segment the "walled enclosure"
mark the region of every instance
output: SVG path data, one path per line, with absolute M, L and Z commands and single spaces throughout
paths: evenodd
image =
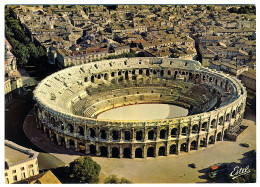
M 107 60 L 76 66 L 62 70 L 51 75 L 41 81 L 34 91 L 34 98 L 37 102 L 35 108 L 37 127 L 43 130 L 44 134 L 59 145 L 89 154 L 99 156 L 119 158 L 141 158 L 163 156 L 177 155 L 183 152 L 188 152 L 212 145 L 234 134 L 239 130 L 245 109 L 246 91 L 239 80 L 221 72 L 203 67 L 199 62 L 194 61 L 166 58 L 123 58 L 119 59 Z M 96 119 L 97 114 L 116 107 L 138 103 L 165 103 L 178 105 L 189 109 L 189 116 L 168 119 L 139 121 L 135 120 L 112 120 Z

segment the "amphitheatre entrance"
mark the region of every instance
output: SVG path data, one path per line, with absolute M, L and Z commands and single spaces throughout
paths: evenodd
M 188 115 L 188 109 L 183 108 L 179 106 L 167 104 L 137 104 L 135 105 L 123 106 L 106 111 L 97 116 L 97 119 L 103 119 L 124 120 L 143 120 L 162 119 L 172 118 L 186 116 Z

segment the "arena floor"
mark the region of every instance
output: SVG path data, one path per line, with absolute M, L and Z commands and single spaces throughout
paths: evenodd
M 102 113 L 97 116 L 97 119 L 104 119 L 123 120 L 144 120 L 163 119 L 172 118 L 186 116 L 188 115 L 188 110 L 184 108 L 175 105 L 165 104 L 135 104 L 137 105 L 132 105 L 120 107 L 106 111 Z

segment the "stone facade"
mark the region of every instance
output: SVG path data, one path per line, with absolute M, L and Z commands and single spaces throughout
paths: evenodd
M 43 130 L 44 134 L 59 145 L 89 154 L 100 156 L 120 158 L 141 158 L 163 156 L 177 155 L 183 152 L 188 152 L 212 145 L 233 133 L 238 131 L 244 114 L 246 97 L 247 93 L 240 80 L 218 71 L 203 67 L 200 63 L 195 61 L 166 58 L 123 58 L 90 63 L 69 68 L 55 73 L 44 79 L 37 87 L 34 92 L 34 97 L 36 101 L 35 112 L 37 116 L 37 127 Z M 97 115 L 106 110 L 117 107 L 136 103 L 165 103 L 174 104 L 188 108 L 190 112 L 188 116 L 169 119 L 139 121 L 135 120 L 106 120 L 96 119 Z

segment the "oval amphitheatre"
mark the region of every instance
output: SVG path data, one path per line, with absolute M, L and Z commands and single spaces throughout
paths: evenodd
M 224 73 L 203 67 L 199 62 L 195 61 L 166 58 L 145 58 L 128 58 L 107 60 L 71 67 L 52 74 L 39 83 L 34 92 L 34 98 L 36 102 L 35 109 L 37 125 L 51 141 L 67 148 L 98 156 L 118 158 L 140 158 L 164 156 L 178 155 L 184 152 L 189 152 L 213 145 L 218 141 L 223 141 L 223 137 L 233 139 L 240 126 L 244 114 L 246 98 L 246 91 L 239 80 Z M 101 119 L 97 116 L 103 112 L 120 107 L 141 104 L 165 104 L 178 106 L 188 110 L 188 115 L 175 117 L 164 117 L 164 119 Z

